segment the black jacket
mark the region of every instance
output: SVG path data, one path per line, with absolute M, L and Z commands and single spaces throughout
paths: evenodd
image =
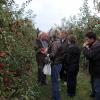
M 52 64 L 55 64 L 62 63 L 61 56 L 62 55 L 61 52 L 61 40 L 59 39 L 54 40 L 56 41 L 51 42 L 49 46 L 48 53 L 49 53 Z
M 94 76 L 95 77 L 96 77 L 100 78 L 100 41 L 97 41 L 96 43 L 92 45 L 89 49 L 85 47 L 84 46 L 83 53 L 85 56 L 89 61 L 89 70 L 90 74 Z
M 64 60 L 66 65 L 66 69 L 69 71 L 74 72 L 78 72 L 79 70 L 79 65 L 80 55 L 81 51 L 77 44 L 73 44 L 69 45 L 69 46 L 65 48 L 65 55 Z

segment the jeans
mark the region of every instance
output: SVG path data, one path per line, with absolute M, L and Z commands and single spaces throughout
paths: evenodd
M 95 95 L 95 100 L 100 100 L 100 78 L 96 78 L 94 79 L 94 83 Z
M 52 86 L 52 94 L 53 100 L 61 100 L 60 97 L 59 87 L 59 83 L 58 79 L 62 66 L 62 64 L 56 64 L 52 66 L 51 70 L 51 74 Z

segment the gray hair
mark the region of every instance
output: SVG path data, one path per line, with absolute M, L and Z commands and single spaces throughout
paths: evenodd
M 52 37 L 50 38 L 55 37 L 56 38 L 60 38 L 61 35 L 61 31 L 58 29 L 51 29 L 49 32 L 49 37 Z

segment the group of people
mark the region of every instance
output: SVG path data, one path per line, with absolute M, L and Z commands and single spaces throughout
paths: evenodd
M 61 100 L 60 96 L 59 87 L 59 76 L 60 74 L 60 78 L 67 82 L 67 95 L 71 97 L 74 97 L 76 93 L 77 77 L 79 70 L 80 57 L 81 53 L 81 49 L 77 42 L 77 38 L 74 35 L 70 34 L 65 34 L 65 31 L 56 29 L 51 33 L 40 32 L 38 35 L 38 37 L 36 40 L 37 48 L 36 59 L 38 66 L 38 83 L 42 85 L 46 85 L 46 76 L 43 72 L 44 65 L 48 63 L 51 63 L 51 73 L 52 91 L 52 99 L 55 100 Z M 85 36 L 85 41 L 82 48 L 82 51 L 84 55 L 89 62 L 89 70 L 91 78 L 91 82 L 92 90 L 91 96 L 95 96 L 95 100 L 100 100 L 100 43 L 97 39 L 96 34 L 92 32 L 88 32 Z M 65 71 L 65 76 L 63 76 L 63 71 Z M 47 58 L 47 55 L 50 59 L 49 60 L 45 58 Z

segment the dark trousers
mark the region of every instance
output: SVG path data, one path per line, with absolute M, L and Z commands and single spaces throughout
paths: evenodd
M 95 100 L 100 100 L 100 78 L 96 78 L 94 79 L 94 83 L 95 95 Z
M 90 77 L 91 89 L 91 95 L 95 96 L 95 95 L 94 82 L 95 79 L 92 74 Z
M 42 66 L 39 66 L 38 71 L 38 83 L 45 84 L 46 84 L 46 76 L 43 72 L 44 65 L 40 65 Z
M 67 75 L 67 92 L 69 96 L 74 96 L 76 92 L 76 88 L 77 80 L 77 72 L 69 72 L 68 70 Z
M 65 64 L 62 64 L 62 68 L 60 72 L 60 78 L 62 81 L 66 81 L 67 77 L 66 66 Z
M 45 63 L 45 55 L 39 52 L 36 54 L 36 59 L 38 67 L 38 75 L 37 79 L 38 77 L 38 82 L 41 83 L 45 84 L 46 82 L 46 75 L 44 75 L 43 70 Z
M 55 64 L 57 65 L 53 65 L 51 69 L 51 73 L 52 87 L 52 94 L 53 100 L 61 100 L 60 97 L 59 87 L 59 83 L 58 79 L 60 71 L 61 71 L 62 65 L 63 64 Z

